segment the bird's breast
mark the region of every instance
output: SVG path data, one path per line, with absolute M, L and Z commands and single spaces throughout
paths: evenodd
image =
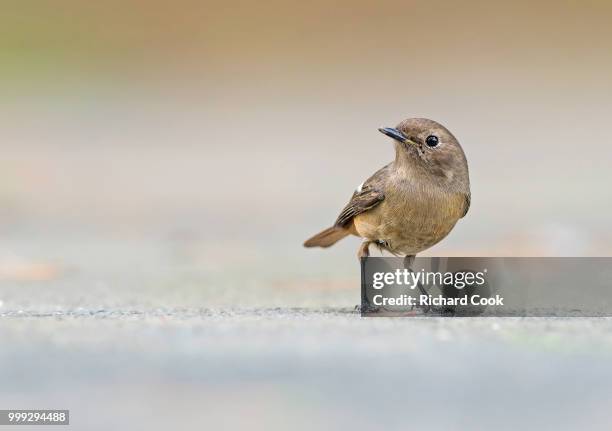
M 381 204 L 369 211 L 359 215 L 354 220 L 355 230 L 363 237 L 374 240 L 383 240 L 387 242 L 391 251 L 400 254 L 415 254 L 432 246 L 447 236 L 463 213 L 465 202 L 465 197 L 459 194 L 447 192 L 437 188 L 407 184 L 388 188 L 385 192 L 385 199 Z

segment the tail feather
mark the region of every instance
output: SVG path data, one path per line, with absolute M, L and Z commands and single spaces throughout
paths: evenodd
M 328 247 L 350 234 L 348 230 L 342 227 L 338 226 L 333 226 L 327 229 L 326 229 L 304 242 L 304 247 Z

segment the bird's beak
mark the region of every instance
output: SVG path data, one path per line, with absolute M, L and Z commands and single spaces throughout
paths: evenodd
M 395 128 L 391 128 L 387 127 L 388 128 L 379 128 L 378 130 L 382 133 L 402 143 L 414 145 L 416 144 L 412 141 L 400 131 L 399 130 Z

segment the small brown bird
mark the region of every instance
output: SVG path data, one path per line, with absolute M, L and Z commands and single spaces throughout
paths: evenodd
M 304 242 L 305 247 L 328 247 L 350 234 L 364 238 L 357 257 L 369 257 L 369 246 L 373 243 L 392 254 L 412 257 L 436 244 L 448 235 L 459 219 L 465 216 L 469 208 L 471 199 L 467 161 L 459 142 L 446 128 L 432 120 L 416 118 L 403 121 L 395 128 L 380 128 L 380 132 L 394 139 L 396 156 L 394 161 L 381 169 L 359 186 L 346 206 L 341 212 L 334 225 Z

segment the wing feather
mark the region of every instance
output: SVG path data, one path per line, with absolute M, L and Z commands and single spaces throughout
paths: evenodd
M 354 193 L 348 203 L 341 212 L 334 225 L 344 227 L 356 216 L 373 208 L 384 200 L 385 196 L 383 190 L 384 180 L 386 171 L 389 169 L 389 164 L 378 171 L 361 185 Z

